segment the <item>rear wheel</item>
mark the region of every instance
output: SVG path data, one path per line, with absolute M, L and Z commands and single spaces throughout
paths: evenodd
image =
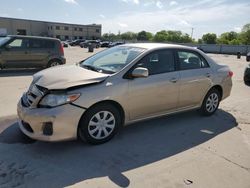
M 47 67 L 51 67 L 61 65 L 61 62 L 60 61 L 55 59 L 55 60 L 48 61 L 50 62 L 47 64 Z
M 122 122 L 121 120 L 121 116 L 118 110 L 112 105 L 108 104 L 104 103 L 106 104 L 100 104 L 96 106 L 93 107 L 86 112 L 80 121 L 78 131 L 78 137 L 82 140 L 84 140 L 91 144 L 101 144 L 106 142 L 113 138 L 114 136 L 118 131 L 121 126 Z
M 249 76 L 245 75 L 244 78 L 244 83 L 248 86 L 250 86 L 250 80 Z
M 249 62 L 250 60 L 250 56 L 246 56 L 246 61 Z
M 218 108 L 221 98 L 220 92 L 216 89 L 214 88 L 210 90 L 205 97 L 201 107 L 200 110 L 202 115 L 209 116 L 213 114 Z

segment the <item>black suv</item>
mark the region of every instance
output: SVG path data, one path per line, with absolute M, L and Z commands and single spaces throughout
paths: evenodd
M 49 67 L 63 64 L 67 63 L 64 57 L 64 52 L 63 47 L 59 39 L 43 37 L 23 36 L 18 35 L 16 36 L 8 36 L 0 38 L 0 68 L 26 68 Z
M 99 48 L 100 46 L 100 42 L 97 40 L 86 40 L 85 42 L 81 42 L 80 45 L 81 48 L 88 48 L 89 46 L 93 46 L 95 48 Z

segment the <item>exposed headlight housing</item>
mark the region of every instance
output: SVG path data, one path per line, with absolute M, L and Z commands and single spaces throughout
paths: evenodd
M 73 102 L 79 98 L 80 96 L 79 92 L 78 94 L 49 94 L 47 95 L 40 101 L 39 106 L 42 107 L 49 107 L 49 108 L 58 106 L 72 102 Z

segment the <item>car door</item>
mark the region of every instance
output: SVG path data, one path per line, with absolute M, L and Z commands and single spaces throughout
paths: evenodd
M 29 62 L 29 58 L 28 49 L 27 47 L 28 43 L 27 39 L 18 38 L 14 38 L 10 43 L 8 43 L 2 48 L 1 55 L 3 63 L 3 66 L 7 68 L 22 68 L 27 67 L 27 65 Z
M 156 115 L 175 109 L 177 105 L 179 92 L 179 85 L 178 81 L 179 77 L 179 73 L 174 70 L 176 70 L 174 54 L 172 50 L 160 50 L 151 53 L 147 55 L 139 61 L 136 65 L 136 67 L 140 67 L 147 68 L 149 72 L 149 76 L 145 78 L 136 78 L 129 80 L 129 94 L 128 98 L 130 115 L 130 119 L 134 120 Z
M 31 38 L 33 39 L 29 39 L 29 46 L 30 62 L 32 67 L 37 67 L 46 66 L 48 62 L 48 58 L 51 53 L 53 53 L 53 42 L 48 40 L 40 39 L 35 39 Z
M 209 65 L 206 61 L 201 55 L 194 51 L 179 50 L 175 53 L 177 53 L 178 66 L 180 74 L 180 95 L 179 99 L 178 108 L 186 108 L 198 106 L 202 101 L 206 93 L 211 86 L 212 85 L 211 74 L 212 76 L 212 71 L 209 66 Z

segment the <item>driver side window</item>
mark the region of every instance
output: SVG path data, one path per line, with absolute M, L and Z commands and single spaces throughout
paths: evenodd
M 164 73 L 175 71 L 175 66 L 174 55 L 173 51 L 169 50 L 159 50 L 161 51 L 156 51 L 151 53 L 147 55 L 142 59 L 140 61 L 137 65 L 137 67 L 140 67 L 147 68 L 149 72 L 149 75 L 152 75 Z

